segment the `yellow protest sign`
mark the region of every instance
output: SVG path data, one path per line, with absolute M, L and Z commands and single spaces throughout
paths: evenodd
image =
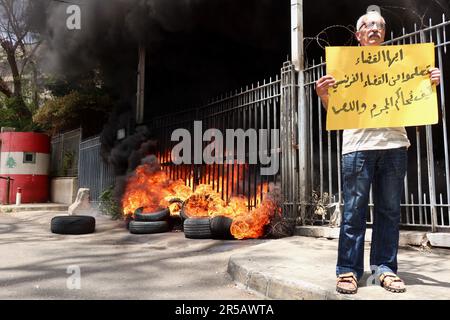
M 326 47 L 326 57 L 327 73 L 333 76 L 336 80 L 336 84 L 329 89 L 329 101 L 327 115 L 327 130 L 413 126 L 438 123 L 438 113 L 436 87 L 432 86 L 429 76 L 429 69 L 434 66 L 434 44 L 430 43 L 421 44 L 389 46 L 333 47 Z

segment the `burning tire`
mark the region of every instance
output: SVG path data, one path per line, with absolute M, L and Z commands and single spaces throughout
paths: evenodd
M 151 222 L 162 221 L 166 221 L 170 216 L 170 212 L 168 208 L 161 210 L 153 212 L 143 212 L 144 209 L 141 207 L 136 210 L 134 215 L 135 217 L 135 221 L 146 221 Z
M 195 239 L 208 239 L 212 238 L 211 227 L 210 222 L 211 218 L 189 218 L 184 221 L 183 227 L 186 238 Z
M 210 222 L 211 228 L 212 238 L 215 239 L 224 239 L 228 240 L 231 239 L 235 239 L 231 232 L 230 228 L 233 221 L 231 218 L 223 216 L 216 216 L 211 219 L 211 224 Z
M 190 218 L 186 213 L 184 207 L 184 205 L 183 205 L 180 211 L 180 217 L 181 217 L 183 221 Z
M 146 234 L 161 233 L 169 231 L 169 225 L 167 221 L 131 221 L 129 224 L 129 229 L 130 233 L 135 234 Z
M 76 235 L 93 233 L 95 230 L 95 218 L 90 216 L 85 216 L 79 215 L 81 216 L 57 216 L 51 219 L 51 232 L 57 234 L 71 234 Z

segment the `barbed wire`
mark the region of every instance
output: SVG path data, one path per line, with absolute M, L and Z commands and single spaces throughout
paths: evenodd
M 307 49 L 311 44 L 316 43 L 320 48 L 324 50 L 326 46 L 341 45 L 347 46 L 352 44 L 355 38 L 354 37 L 355 31 L 356 31 L 354 26 L 350 25 L 344 26 L 346 25 L 332 25 L 323 29 L 316 35 L 312 37 L 304 37 L 305 57 L 307 61 L 308 57 L 308 53 Z M 344 29 L 350 33 L 348 40 L 344 40 L 343 42 L 337 43 L 332 43 L 329 38 L 328 32 L 333 29 Z
M 401 24 L 402 28 L 406 28 L 403 22 L 403 17 L 395 11 L 389 9 L 399 9 L 405 11 L 407 11 L 414 15 L 420 22 L 420 28 L 424 27 L 424 20 L 429 8 L 428 7 L 426 8 L 424 13 L 421 15 L 416 11 L 414 9 L 397 6 L 383 6 L 382 9 L 388 13 L 396 17 Z

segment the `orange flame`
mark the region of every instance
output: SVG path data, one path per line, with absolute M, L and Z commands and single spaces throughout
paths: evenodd
M 148 165 L 144 164 L 136 168 L 135 175 L 128 179 L 125 193 L 122 199 L 122 204 L 124 215 L 132 215 L 137 208 L 144 207 L 146 211 L 155 211 L 166 207 L 170 209 L 171 214 L 176 214 L 181 208 L 180 201 L 184 203 L 184 212 L 190 217 L 203 217 L 226 216 L 233 219 L 231 232 L 236 239 L 258 238 L 264 235 L 265 228 L 278 209 L 276 202 L 265 196 L 268 191 L 268 184 L 264 183 L 257 188 L 256 197 L 252 205 L 258 208 L 249 211 L 247 199 L 242 196 L 230 197 L 228 203 L 221 198 L 222 189 L 220 184 L 219 192 L 215 191 L 211 185 L 205 184 L 199 184 L 194 192 L 181 180 L 174 181 L 170 180 L 164 171 L 152 171 Z M 240 173 L 234 172 L 238 185 Z M 221 175 L 217 174 L 215 181 L 219 182 Z M 173 204 L 174 199 L 179 200 Z
M 172 181 L 167 177 L 166 172 L 160 171 L 152 172 L 149 166 L 145 164 L 138 167 L 135 172 L 134 176 L 129 178 L 124 195 L 122 199 L 122 206 L 124 215 L 132 215 L 137 208 L 144 207 L 144 211 L 155 211 L 167 207 L 173 210 L 179 209 L 179 204 L 174 203 L 170 204 L 171 200 L 177 198 L 182 201 L 186 200 L 191 193 L 190 188 L 184 184 L 182 180 Z
M 271 219 L 277 211 L 278 207 L 275 201 L 267 196 L 261 203 L 261 196 L 255 200 L 260 203 L 260 206 L 250 211 L 248 210 L 247 199 L 243 197 L 232 197 L 228 204 L 220 198 L 220 194 L 212 190 L 212 187 L 208 185 L 200 185 L 194 194 L 187 199 L 184 209 L 188 216 L 195 217 L 207 216 L 212 217 L 221 215 L 229 217 L 233 219 L 231 230 L 232 235 L 237 239 L 255 238 L 259 238 L 263 236 L 265 231 L 265 226 L 270 223 Z M 268 188 L 263 186 L 263 190 Z
M 234 218 L 231 227 L 231 232 L 233 236 L 237 239 L 258 238 L 264 235 L 265 226 L 269 224 L 271 219 L 278 210 L 279 209 L 275 201 L 271 200 L 273 199 L 265 198 L 259 207 L 251 211 L 246 215 L 240 215 Z

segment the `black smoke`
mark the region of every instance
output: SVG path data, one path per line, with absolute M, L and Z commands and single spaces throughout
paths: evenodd
M 146 98 L 148 116 L 196 104 L 212 95 L 246 84 L 261 77 L 267 77 L 279 71 L 283 60 L 287 57 L 289 42 L 289 4 L 285 1 L 257 0 L 211 0 L 69 0 L 81 7 L 81 30 L 68 30 L 66 26 L 68 2 L 35 0 L 31 18 L 37 30 L 44 36 L 46 43 L 44 59 L 41 63 L 44 69 L 69 76 L 95 68 L 101 68 L 107 85 L 119 91 L 121 96 L 127 98 L 134 104 L 136 85 L 137 53 L 139 44 L 147 48 L 147 75 Z
M 29 18 L 35 29 L 45 41 L 42 47 L 41 66 L 46 71 L 74 78 L 81 73 L 94 69 L 100 69 L 105 84 L 117 98 L 108 121 L 103 127 L 102 140 L 105 159 L 115 164 L 117 176 L 125 174 L 135 167 L 137 160 L 129 160 L 145 141 L 151 138 L 151 133 L 144 131 L 135 132 L 133 121 L 136 101 L 137 52 L 140 44 L 147 49 L 145 101 L 145 117 L 148 122 L 154 116 L 197 106 L 209 98 L 278 74 L 283 62 L 290 57 L 290 0 L 73 0 L 67 1 L 33 0 Z M 323 55 L 323 45 L 357 45 L 352 32 L 359 16 L 363 14 L 369 5 L 375 4 L 380 6 L 388 24 L 388 34 L 392 31 L 398 36 L 403 27 L 412 31 L 414 22 L 419 28 L 428 22 L 428 16 L 436 21 L 442 19 L 441 14 L 450 15 L 449 0 L 374 0 L 304 1 L 304 26 L 306 54 L 309 61 Z M 81 7 L 81 30 L 68 30 L 66 26 L 68 1 Z M 119 128 L 127 129 L 128 139 L 117 142 L 116 136 Z
M 214 96 L 275 75 L 290 54 L 290 0 L 74 0 L 66 1 L 44 0 L 33 0 L 30 18 L 35 28 L 45 40 L 41 64 L 45 70 L 62 74 L 68 77 L 96 68 L 101 69 L 105 84 L 120 98 L 128 102 L 131 108 L 135 105 L 137 54 L 139 43 L 147 48 L 146 107 L 146 118 L 151 119 L 155 115 L 195 106 Z M 324 0 L 308 1 L 304 0 L 304 28 L 308 59 L 318 58 L 324 52 L 315 39 L 318 35 L 320 46 L 356 44 L 352 32 L 357 19 L 372 4 L 379 5 L 388 23 L 388 35 L 392 30 L 397 36 L 403 27 L 410 31 L 415 23 L 420 27 L 428 23 L 428 18 L 442 19 L 441 14 L 450 14 L 449 0 L 388 0 L 334 1 Z M 81 7 L 81 30 L 68 30 L 66 26 L 67 15 L 66 11 L 71 2 Z

